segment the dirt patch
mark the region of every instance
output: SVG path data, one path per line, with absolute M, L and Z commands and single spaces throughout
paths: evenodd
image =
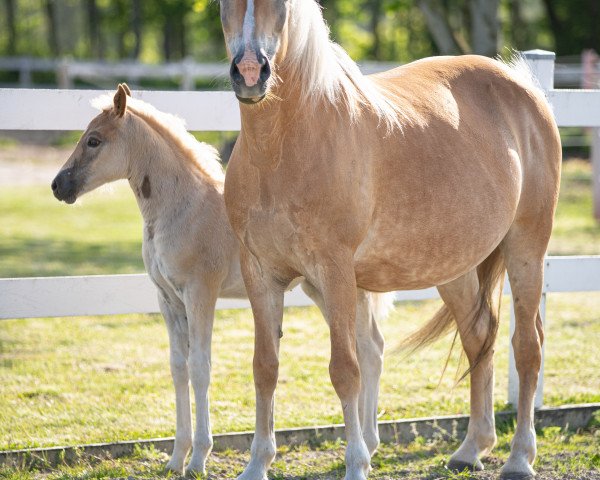
M 74 147 L 58 147 L 27 145 L 12 145 L 8 146 L 0 147 L 0 185 L 7 186 L 32 185 L 49 185 L 60 168 L 68 158 Z

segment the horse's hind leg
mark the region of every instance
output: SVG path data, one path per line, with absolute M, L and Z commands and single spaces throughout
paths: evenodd
M 482 470 L 483 466 L 479 458 L 483 455 L 489 453 L 495 444 L 496 438 L 493 405 L 493 386 L 494 382 L 493 355 L 492 349 L 472 368 L 486 340 L 494 342 L 494 339 L 489 339 L 489 332 L 487 326 L 490 320 L 491 313 L 486 306 L 478 318 L 474 320 L 473 315 L 479 300 L 479 283 L 476 271 L 472 271 L 447 284 L 438 286 L 438 290 L 445 303 L 455 317 L 462 344 L 471 368 L 470 377 L 470 418 L 466 437 L 460 447 L 452 456 L 448 464 L 448 468 L 455 471 L 472 470 Z
M 541 362 L 541 348 L 543 341 L 543 329 L 539 315 L 539 306 L 542 292 L 544 255 L 547 242 L 539 241 L 549 238 L 549 229 L 542 226 L 535 226 L 526 231 L 513 227 L 503 242 L 502 247 L 512 291 L 516 322 L 514 334 L 512 338 L 516 367 L 519 377 L 519 393 L 516 431 L 511 446 L 511 455 L 502 470 L 502 478 L 519 479 L 533 478 L 535 473 L 532 467 L 536 454 L 536 441 L 534 425 L 534 399 Z M 542 235 L 545 229 L 548 236 Z
M 383 363 L 384 339 L 378 328 L 373 301 L 373 294 L 361 289 L 357 289 L 356 328 L 356 336 L 357 354 L 361 377 L 361 384 L 358 409 L 360 422 L 364 440 L 371 455 L 375 452 L 379 444 L 379 437 L 377 421 L 377 413 L 379 386 Z M 325 310 L 323 299 L 319 291 L 305 280 L 301 285 L 304 291 L 315 303 L 324 314 Z

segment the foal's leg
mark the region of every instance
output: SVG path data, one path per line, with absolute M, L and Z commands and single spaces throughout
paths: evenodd
M 309 280 L 323 295 L 324 313 L 327 318 L 330 329 L 331 357 L 329 368 L 331 380 L 342 405 L 344 418 L 347 445 L 346 454 L 346 473 L 345 480 L 365 480 L 370 470 L 370 458 L 369 451 L 363 439 L 358 410 L 361 381 L 360 371 L 356 351 L 356 335 L 355 330 L 357 294 L 355 275 L 352 265 L 352 255 L 332 259 L 323 258 L 314 269 L 315 276 Z
M 542 294 L 544 253 L 541 247 L 534 251 L 528 246 L 532 243 L 523 232 L 509 232 L 503 243 L 503 251 L 512 290 L 515 314 L 515 331 L 512 338 L 516 367 L 519 377 L 519 394 L 517 412 L 517 427 L 511 446 L 511 452 L 508 460 L 502 470 L 502 478 L 511 479 L 527 479 L 536 476 L 532 467 L 536 454 L 536 441 L 534 425 L 534 400 L 541 363 L 541 347 L 544 339 L 543 328 L 539 314 L 539 306 Z
M 362 428 L 363 437 L 371 456 L 379 446 L 379 437 L 377 419 L 378 398 L 380 379 L 383 367 L 384 339 L 378 327 L 373 304 L 375 294 L 358 289 L 357 294 L 356 330 L 357 338 L 357 352 L 360 369 L 361 381 L 361 387 L 359 397 L 359 417 Z
M 461 471 L 466 468 L 470 470 L 483 470 L 483 465 L 479 458 L 490 452 L 496 442 L 495 424 L 493 406 L 493 388 L 494 384 L 493 351 L 489 351 L 471 371 L 470 376 L 470 417 L 466 436 L 460 447 L 452 456 L 447 467 L 452 470 Z M 438 286 L 438 291 L 455 318 L 462 343 L 471 368 L 487 338 L 487 325 L 491 314 L 487 308 L 473 324 L 473 311 L 478 301 L 479 284 L 476 271 L 474 270 L 447 284 Z
M 252 307 L 255 327 L 255 339 L 253 368 L 256 397 L 256 417 L 255 432 L 251 447 L 251 458 L 243 473 L 239 476 L 237 480 L 266 480 L 268 469 L 276 454 L 273 411 L 274 407 L 274 394 L 278 377 L 279 351 L 283 311 L 284 290 L 282 284 L 277 281 L 275 276 L 260 266 L 247 250 L 241 247 L 241 262 L 243 278 Z
M 168 302 L 159 293 L 159 305 L 166 323 L 170 345 L 170 366 L 176 397 L 176 433 L 173 451 L 170 461 L 166 464 L 166 469 L 180 474 L 183 473 L 184 463 L 192 443 L 191 407 L 190 403 L 189 380 L 187 365 L 188 351 L 188 332 L 184 306 L 175 300 Z
M 357 289 L 356 323 L 357 345 L 357 351 L 361 380 L 358 409 L 360 422 L 364 439 L 370 454 L 374 453 L 379 444 L 379 439 L 377 421 L 377 412 L 379 385 L 383 362 L 384 339 L 378 327 L 372 302 L 372 294 L 361 289 Z M 306 294 L 310 297 L 324 314 L 325 308 L 323 299 L 318 290 L 305 280 L 301 285 Z
M 205 463 L 213 445 L 210 421 L 208 389 L 210 381 L 211 355 L 211 343 L 215 306 L 217 298 L 216 292 L 202 282 L 186 288 L 184 295 L 188 321 L 189 337 L 189 346 L 188 367 L 195 398 L 196 412 L 196 427 L 194 435 L 192 455 L 186 470 L 186 474 L 205 473 Z

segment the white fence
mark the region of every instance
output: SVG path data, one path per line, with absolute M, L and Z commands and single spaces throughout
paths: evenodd
M 188 57 L 181 61 L 156 64 L 146 64 L 135 61 L 110 62 L 77 60 L 67 58 L 49 59 L 21 56 L 19 57 L 0 57 L 0 71 L 17 73 L 18 78 L 16 86 L 23 88 L 32 87 L 33 77 L 37 72 L 54 73 L 58 88 L 66 89 L 72 88 L 76 80 L 82 80 L 93 85 L 103 85 L 125 80 L 135 85 L 142 79 L 170 80 L 178 83 L 180 90 L 193 90 L 196 80 L 221 81 L 229 76 L 229 66 L 225 63 L 199 63 Z M 590 84 L 600 84 L 600 64 L 593 55 L 592 50 L 583 52 L 580 58 L 556 65 L 554 77 L 556 84 L 563 87 L 582 86 L 582 79 Z M 397 63 L 365 61 L 358 64 L 364 74 L 374 73 L 396 67 Z
M 146 274 L 134 275 L 0 279 L 0 319 L 158 312 L 156 293 Z M 83 130 L 95 112 L 88 102 L 98 95 L 99 91 L 60 90 L 0 89 L 0 130 Z M 185 119 L 190 130 L 238 130 L 240 126 L 238 103 L 231 92 L 176 92 L 142 91 L 134 95 L 153 104 L 158 108 L 174 113 Z M 547 92 L 559 126 L 600 127 L 600 90 L 554 90 L 553 85 L 554 53 L 533 50 L 525 54 L 543 89 Z M 548 257 L 545 266 L 544 292 L 541 309 L 545 318 L 545 301 L 547 293 L 600 291 L 600 256 L 587 257 Z M 397 300 L 419 300 L 438 297 L 435 288 L 418 291 L 396 292 Z M 518 393 L 518 381 L 511 352 L 508 400 L 515 406 Z M 285 306 L 309 306 L 312 302 L 297 288 L 286 295 Z M 216 308 L 249 308 L 248 300 L 220 299 Z M 542 406 L 543 371 L 539 383 L 536 405 Z M 600 175 L 600 159 L 596 158 L 594 175 Z M 514 327 L 514 318 L 511 322 L 511 333 Z

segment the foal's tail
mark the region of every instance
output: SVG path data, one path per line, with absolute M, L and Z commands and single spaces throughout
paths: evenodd
M 498 330 L 500 307 L 500 299 L 496 308 L 494 308 L 493 294 L 498 284 L 502 282 L 502 288 L 506 270 L 503 257 L 498 247 L 476 268 L 479 281 L 479 293 L 477 303 L 473 310 L 470 321 L 469 331 L 485 329 L 486 333 L 484 342 L 474 362 L 464 374 L 460 377 L 459 381 L 469 374 L 478 364 L 493 348 L 494 341 Z M 407 350 L 412 353 L 430 344 L 456 326 L 456 321 L 449 308 L 444 304 L 433 317 L 421 328 L 412 334 L 400 344 L 400 349 Z M 487 325 L 480 325 L 479 322 L 487 321 Z M 501 287 L 499 295 L 501 299 L 502 291 Z M 489 315 L 484 314 L 489 311 Z

